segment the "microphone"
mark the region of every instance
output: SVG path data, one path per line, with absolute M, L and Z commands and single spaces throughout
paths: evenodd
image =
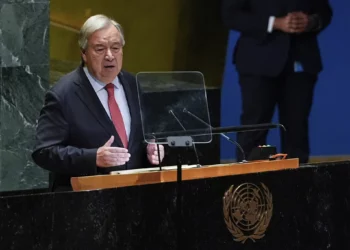
M 176 120 L 180 126 L 181 126 L 184 131 L 186 131 L 186 129 L 185 128 L 177 117 L 172 110 L 169 110 L 169 112 Z
M 243 157 L 242 163 L 243 162 L 247 162 L 245 156 L 244 150 L 243 149 L 238 142 L 237 142 L 233 140 L 229 137 L 223 133 L 220 133 L 220 135 L 228 141 L 232 143 L 236 146 L 237 146 L 241 153 Z M 189 111 L 185 108 L 184 107 L 183 112 L 184 112 L 188 114 L 194 118 L 198 121 L 202 123 L 211 128 L 213 128 L 213 127 L 204 121 L 200 118 Z
M 184 131 L 188 131 L 186 129 L 177 117 L 172 110 L 169 110 L 169 112 L 175 119 L 180 126 L 181 126 Z M 198 154 L 197 153 L 196 147 L 194 142 L 192 143 L 196 158 L 197 162 L 197 167 L 200 167 Z

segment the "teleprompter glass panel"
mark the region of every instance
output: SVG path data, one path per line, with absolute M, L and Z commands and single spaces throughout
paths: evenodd
M 147 143 L 156 142 L 160 144 L 167 144 L 167 137 L 180 136 L 191 136 L 194 143 L 210 143 L 212 138 L 210 122 L 204 78 L 203 74 L 199 72 L 188 71 L 182 72 L 177 71 L 175 72 L 139 72 L 136 76 L 139 98 L 142 123 L 144 138 Z

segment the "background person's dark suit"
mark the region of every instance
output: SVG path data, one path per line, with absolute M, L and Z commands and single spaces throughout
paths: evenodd
M 112 122 L 103 107 L 99 99 L 85 74 L 82 67 L 79 68 L 60 79 L 51 90 L 47 92 L 45 99 L 45 104 L 40 114 L 37 129 L 37 142 L 32 156 L 36 164 L 47 170 L 52 171 L 50 178 L 51 185 L 53 189 L 70 189 L 70 177 L 75 176 L 83 176 L 101 174 L 105 174 L 115 170 L 139 168 L 150 166 L 147 159 L 146 146 L 143 142 L 143 138 L 137 90 L 135 77 L 123 70 L 119 75 L 119 79 L 124 89 L 130 112 L 131 118 L 131 128 L 128 146 L 128 150 L 131 155 L 129 162 L 122 166 L 103 168 L 96 167 L 96 157 L 97 149 L 105 144 L 113 134 L 115 139 L 112 146 L 119 147 L 123 147 L 122 143 Z
M 312 104 L 314 89 L 318 74 L 322 69 L 322 63 L 317 38 L 318 33 L 330 24 L 332 11 L 327 0 L 223 0 L 222 11 L 223 22 L 229 28 L 240 32 L 240 37 L 236 45 L 233 56 L 233 62 L 236 66 L 239 76 L 239 83 L 241 88 L 242 104 L 241 124 L 270 123 L 277 103 L 279 110 L 279 120 L 287 129 L 287 133 L 282 135 L 282 151 L 288 153 L 289 157 L 299 157 L 300 162 L 307 162 L 309 157 L 308 120 Z M 268 32 L 269 16 L 282 17 L 293 11 L 302 11 L 312 17 L 312 26 L 308 32 L 297 34 L 291 34 L 278 31 Z M 266 144 L 267 132 L 238 133 L 237 139 L 248 155 L 255 146 Z M 294 69 L 296 61 L 301 63 L 302 69 L 298 68 L 298 73 Z M 242 160 L 241 154 L 237 152 L 237 160 Z

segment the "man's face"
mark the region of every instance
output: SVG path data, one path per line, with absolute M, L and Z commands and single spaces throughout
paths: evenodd
M 107 84 L 112 82 L 116 77 L 119 73 L 122 67 L 123 54 L 123 50 L 120 32 L 119 32 L 115 26 L 111 25 L 95 32 L 89 37 L 88 42 L 87 48 L 82 54 L 83 59 L 90 73 L 98 80 L 102 82 Z

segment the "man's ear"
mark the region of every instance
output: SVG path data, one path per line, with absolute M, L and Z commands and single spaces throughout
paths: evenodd
M 85 50 L 81 50 L 81 64 L 84 68 L 85 65 L 86 59 L 86 51 Z
M 86 51 L 85 50 L 81 50 L 81 55 L 83 63 L 84 62 L 86 62 Z

